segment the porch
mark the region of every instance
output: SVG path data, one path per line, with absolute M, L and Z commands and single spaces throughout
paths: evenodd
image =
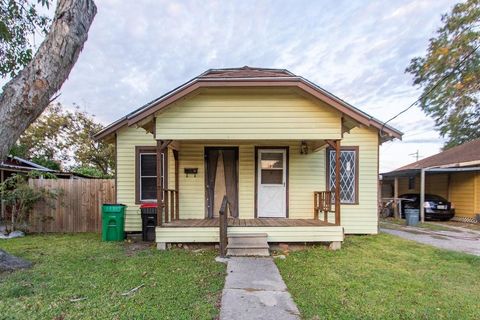
M 240 234 L 263 233 L 267 234 L 267 242 L 340 242 L 344 240 L 344 236 L 343 227 L 330 223 L 314 219 L 263 218 L 247 219 L 242 219 L 228 218 L 226 232 L 229 236 L 233 234 Z M 163 245 L 167 243 L 188 243 L 192 242 L 201 243 L 221 243 L 222 228 L 220 226 L 220 219 L 215 218 L 211 219 L 188 219 L 172 221 L 156 228 L 156 242 Z
M 299 219 L 277 218 L 258 218 L 250 219 L 228 218 L 227 223 L 228 227 L 290 227 L 335 226 L 335 223 L 330 223 L 322 220 L 314 219 Z M 220 218 L 213 218 L 209 219 L 192 219 L 174 220 L 164 224 L 159 228 L 191 228 L 214 227 L 218 227 L 220 222 Z

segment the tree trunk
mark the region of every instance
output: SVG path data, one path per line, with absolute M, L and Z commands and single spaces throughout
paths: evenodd
M 30 124 L 44 111 L 53 96 L 61 87 L 67 78 L 79 55 L 88 36 L 88 32 L 97 10 L 93 0 L 59 0 L 57 6 L 54 19 L 50 30 L 30 63 L 15 77 L 3 87 L 3 91 L 0 95 L 0 140 L 0 160 L 4 159 L 13 145 Z

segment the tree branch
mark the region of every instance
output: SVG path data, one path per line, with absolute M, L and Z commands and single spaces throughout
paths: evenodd
M 59 0 L 51 28 L 32 60 L 21 72 L 4 86 L 0 98 L 0 149 L 0 160 L 4 159 L 15 142 L 26 129 L 44 110 L 48 105 L 52 96 L 59 90 L 71 71 L 88 37 L 88 31 L 97 11 L 94 0 Z

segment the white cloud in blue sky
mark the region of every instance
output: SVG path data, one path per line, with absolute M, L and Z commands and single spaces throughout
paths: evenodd
M 98 12 L 89 34 L 89 39 L 67 82 L 63 86 L 60 101 L 68 106 L 75 102 L 107 124 L 206 70 L 212 68 L 251 66 L 285 68 L 312 81 L 366 112 L 382 120 L 387 120 L 415 100 L 420 92 L 411 85 L 411 76 L 403 73 L 411 58 L 424 53 L 429 39 L 440 25 L 440 14 L 449 11 L 456 1 L 445 0 L 369 1 L 148 1 L 97 0 Z M 443 142 L 433 128 L 433 123 L 417 107 L 390 123 L 406 133 L 403 142 L 386 143 L 381 149 L 381 170 L 389 170 L 414 160 L 409 154 L 419 149 L 422 157 L 437 153 Z

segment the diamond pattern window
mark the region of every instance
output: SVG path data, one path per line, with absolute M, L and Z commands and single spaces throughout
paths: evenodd
M 342 204 L 354 204 L 358 203 L 358 190 L 357 186 L 358 180 L 358 148 L 342 148 L 340 155 L 340 200 Z M 327 189 L 331 191 L 335 192 L 335 186 L 336 178 L 335 173 L 336 151 L 332 149 L 328 149 L 327 155 L 328 165 L 328 170 Z M 335 194 L 332 194 L 332 202 L 334 202 Z

